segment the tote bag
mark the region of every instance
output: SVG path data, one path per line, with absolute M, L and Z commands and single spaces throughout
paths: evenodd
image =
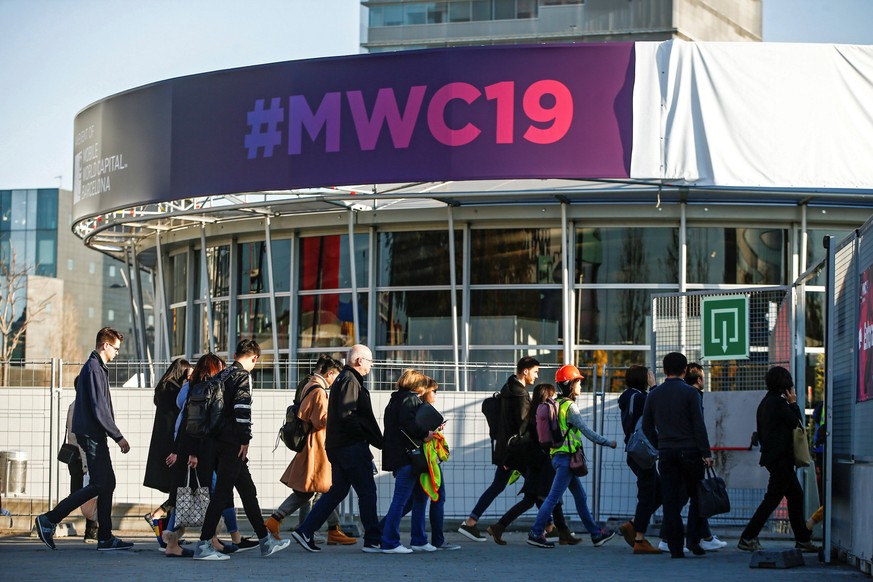
M 793 441 L 794 463 L 797 468 L 810 466 L 811 460 L 809 447 L 809 443 L 805 429 L 801 423 L 793 429 L 792 438 L 793 436 Z
M 724 480 L 715 473 L 714 469 L 707 467 L 705 477 L 698 485 L 698 507 L 700 516 L 706 518 L 730 512 L 731 507 Z
M 177 496 L 175 510 L 175 527 L 197 527 L 202 526 L 210 499 L 208 487 L 204 487 L 200 485 L 199 478 L 195 470 L 196 488 L 190 487 L 190 478 L 191 470 L 189 469 L 185 487 L 177 487 Z

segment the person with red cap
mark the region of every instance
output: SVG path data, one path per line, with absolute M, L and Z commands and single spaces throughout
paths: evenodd
M 555 544 L 547 540 L 544 533 L 546 524 L 555 506 L 562 498 L 568 487 L 574 498 L 578 514 L 589 534 L 595 547 L 600 547 L 615 536 L 615 532 L 606 532 L 595 523 L 587 506 L 586 494 L 579 477 L 572 472 L 570 466 L 570 457 L 582 447 L 582 436 L 599 445 L 604 445 L 615 449 L 617 445 L 615 440 L 610 440 L 589 428 L 584 421 L 575 401 L 581 392 L 581 381 L 585 378 L 575 365 L 564 365 L 556 372 L 556 383 L 561 392 L 561 396 L 558 400 L 558 421 L 561 432 L 566 435 L 562 444 L 550 450 L 551 460 L 555 475 L 550 492 L 538 512 L 536 520 L 528 535 L 527 543 L 534 546 L 546 548 L 554 548 Z

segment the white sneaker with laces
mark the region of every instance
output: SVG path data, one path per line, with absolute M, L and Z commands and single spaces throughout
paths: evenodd
M 413 545 L 411 547 L 412 551 L 417 552 L 432 552 L 437 551 L 436 547 L 429 543 L 419 546 Z
M 714 535 L 713 535 L 711 540 L 707 541 L 701 539 L 700 544 L 703 549 L 709 551 L 716 551 L 728 545 L 727 543 L 721 540 Z
M 221 553 L 214 549 L 210 540 L 199 541 L 195 547 L 193 558 L 195 560 L 226 560 L 230 559 L 230 556 Z
M 408 554 L 413 553 L 413 550 L 409 548 L 402 545 L 396 547 L 391 549 L 381 549 L 382 553 L 389 554 Z
M 664 552 L 670 553 L 669 547 L 666 540 L 661 539 L 658 545 L 658 549 Z M 688 554 L 691 552 L 687 547 L 683 547 L 683 553 Z M 702 546 L 703 542 L 701 542 L 701 546 L 705 548 L 706 547 Z

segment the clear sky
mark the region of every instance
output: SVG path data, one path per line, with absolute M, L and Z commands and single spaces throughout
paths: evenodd
M 260 63 L 359 53 L 362 11 L 359 0 L 0 0 L 0 189 L 71 186 L 74 117 L 81 109 L 114 93 L 178 76 Z M 771 41 L 873 44 L 873 0 L 763 0 L 764 40 Z

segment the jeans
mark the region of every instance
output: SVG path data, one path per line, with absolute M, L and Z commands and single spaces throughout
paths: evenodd
M 789 519 L 796 541 L 804 543 L 811 540 L 811 532 L 806 528 L 803 510 L 803 490 L 798 480 L 792 459 L 786 459 L 785 461 L 766 467 L 770 475 L 767 490 L 763 499 L 741 535 L 743 539 L 751 539 L 757 537 L 769 517 L 778 506 L 784 496 L 787 500 Z
M 431 541 L 434 546 L 439 547 L 445 545 L 444 528 L 444 507 L 446 499 L 446 487 L 445 472 L 443 476 L 438 494 L 438 500 L 431 500 L 429 508 L 429 521 L 431 528 Z M 414 500 L 413 496 L 410 496 L 403 509 L 402 516 L 405 516 L 412 511 Z M 384 532 L 385 517 L 380 522 L 380 526 Z M 427 502 L 427 495 L 425 494 L 426 500 Z
M 496 466 L 494 478 L 491 484 L 483 493 L 470 514 L 470 517 L 478 521 L 482 515 L 501 492 L 505 490 L 512 471 L 501 466 Z
M 654 465 L 648 469 L 642 469 L 629 455 L 626 462 L 637 478 L 637 503 L 633 522 L 634 530 L 640 533 L 646 532 L 653 514 L 662 505 L 662 496 L 660 478 Z
M 564 493 L 568 488 L 573 496 L 578 514 L 586 530 L 593 536 L 601 533 L 601 529 L 596 525 L 587 506 L 587 496 L 579 477 L 573 474 L 570 469 L 570 454 L 557 453 L 551 458 L 552 465 L 555 470 L 555 476 L 549 493 L 539 510 L 534 524 L 530 532 L 533 536 L 538 537 L 544 534 L 545 527 L 554 509 L 561 500 Z
M 380 543 L 381 536 L 376 509 L 377 496 L 372 467 L 372 455 L 366 442 L 360 442 L 345 446 L 329 449 L 327 453 L 332 469 L 332 486 L 315 505 L 298 529 L 307 537 L 311 537 L 314 531 L 320 529 L 332 511 L 344 500 L 352 486 L 359 497 L 359 514 L 365 530 L 364 545 L 376 545 Z
M 419 482 L 419 474 L 414 472 L 411 465 L 407 463 L 395 472 L 395 485 L 393 499 L 384 520 L 381 543 L 381 549 L 392 549 L 400 546 L 399 524 L 403 515 L 403 511 L 408 501 L 412 499 L 411 540 L 411 545 L 420 546 L 427 544 L 427 536 L 425 532 L 425 520 L 424 515 L 427 497 Z
M 316 492 L 305 502 L 299 506 L 298 517 L 298 526 L 303 523 L 308 516 L 312 508 L 318 501 L 322 497 L 322 493 Z M 340 517 L 338 509 L 334 508 L 327 519 L 328 529 L 333 529 L 339 526 L 340 522 Z M 287 501 L 296 495 L 307 495 L 307 493 L 294 491 Z M 286 505 L 283 503 L 280 510 Z M 287 515 L 294 512 L 291 510 Z M 280 511 L 278 509 L 276 513 Z
M 216 446 L 217 460 L 217 475 L 214 490 L 207 509 L 200 535 L 200 540 L 209 540 L 215 535 L 219 519 L 233 497 L 234 487 L 239 494 L 246 515 L 255 532 L 258 539 L 262 539 L 268 535 L 257 499 L 257 491 L 248 468 L 247 462 L 239 458 L 240 445 L 231 443 L 217 442 Z
M 659 470 L 661 478 L 663 501 L 663 513 L 662 536 L 667 542 L 672 555 L 682 554 L 685 539 L 689 547 L 699 544 L 701 538 L 700 529 L 700 518 L 698 512 L 698 485 L 704 475 L 704 466 L 701 454 L 698 450 L 660 449 L 659 454 Z M 682 524 L 681 511 L 690 498 L 688 517 L 687 537 Z
M 76 438 L 79 445 L 85 453 L 90 479 L 89 484 L 60 501 L 57 506 L 46 514 L 47 519 L 54 524 L 59 523 L 77 508 L 90 499 L 97 497 L 98 540 L 102 541 L 109 540 L 112 536 L 112 498 L 116 483 L 116 478 L 112 465 L 106 438 L 95 439 L 85 435 L 76 434 Z

